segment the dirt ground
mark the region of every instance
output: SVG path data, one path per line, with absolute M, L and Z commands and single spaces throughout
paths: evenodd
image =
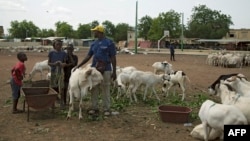
M 86 110 L 90 103 L 86 101 L 86 108 L 84 109 L 83 120 L 79 121 L 77 116 L 73 116 L 70 120 L 66 121 L 66 115 L 59 112 L 53 113 L 49 110 L 39 111 L 31 111 L 30 116 L 30 121 L 27 123 L 27 112 L 20 114 L 12 114 L 11 111 L 12 106 L 11 101 L 11 92 L 10 85 L 6 83 L 10 76 L 10 70 L 17 61 L 15 53 L 4 53 L 0 52 L 0 102 L 0 141 L 30 140 L 35 141 L 45 141 L 43 140 L 63 141 L 75 140 L 90 141 L 163 141 L 167 140 L 172 141 L 198 141 L 189 135 L 194 126 L 200 123 L 199 120 L 193 121 L 193 126 L 187 127 L 183 126 L 183 124 L 169 123 L 165 123 L 160 120 L 158 113 L 153 111 L 151 107 L 142 103 L 133 104 L 129 106 L 122 112 L 118 115 L 112 116 L 102 120 L 96 121 L 91 121 L 86 119 Z M 169 61 L 169 55 L 164 53 L 150 54 L 139 54 L 135 55 L 121 54 L 117 54 L 117 65 L 122 67 L 134 65 L 137 69 L 148 71 L 153 71 L 152 64 L 157 61 L 162 61 L 166 60 L 172 63 L 174 70 L 182 70 L 187 74 L 191 81 L 191 82 L 187 84 L 187 101 L 192 101 L 192 95 L 202 92 L 206 94 L 207 88 L 220 74 L 237 73 L 242 73 L 248 78 L 250 78 L 250 67 L 236 68 L 223 68 L 205 65 L 206 55 L 190 55 L 180 54 L 176 53 L 176 61 L 172 62 Z M 27 52 L 28 60 L 25 64 L 26 64 L 28 74 L 30 72 L 35 62 L 47 59 L 47 53 L 41 53 Z M 87 51 L 76 52 L 81 62 Z M 18 105 L 18 109 L 22 109 L 22 101 L 20 101 Z M 40 79 L 38 73 L 34 79 Z

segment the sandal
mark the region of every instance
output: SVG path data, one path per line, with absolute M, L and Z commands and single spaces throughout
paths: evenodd
M 23 111 L 18 109 L 14 110 L 11 112 L 14 114 L 23 113 Z
M 105 110 L 104 112 L 104 116 L 110 116 L 111 115 L 111 111 L 109 110 Z
M 98 109 L 96 110 L 92 109 L 88 111 L 88 114 L 91 115 L 98 115 L 99 114 L 99 110 Z

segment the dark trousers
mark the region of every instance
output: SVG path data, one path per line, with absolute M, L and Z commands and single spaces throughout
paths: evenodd
M 170 54 L 170 59 L 171 61 L 175 61 L 175 54 L 173 53 Z

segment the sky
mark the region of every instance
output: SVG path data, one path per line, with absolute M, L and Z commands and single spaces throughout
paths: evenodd
M 23 20 L 32 21 L 35 25 L 41 29 L 55 29 L 55 23 L 59 21 L 66 22 L 73 27 L 74 31 L 77 29 L 79 24 L 86 24 L 96 20 L 100 23 L 104 22 L 106 20 L 111 21 L 115 26 L 119 23 L 126 23 L 131 26 L 135 26 L 136 14 L 136 1 L 138 4 L 137 20 L 147 15 L 153 18 L 157 18 L 160 13 L 165 12 L 163 13 L 173 10 L 176 12 L 184 13 L 184 24 L 186 24 L 192 13 L 192 9 L 196 6 L 205 5 L 212 10 L 221 11 L 222 14 L 230 15 L 234 24 L 234 25 L 229 28 L 233 29 L 250 28 L 250 18 L 249 11 L 250 0 L 178 0 L 0 0 L 0 26 L 4 26 L 4 33 L 8 34 L 7 30 L 10 26 L 11 21 L 15 21 L 22 22 Z

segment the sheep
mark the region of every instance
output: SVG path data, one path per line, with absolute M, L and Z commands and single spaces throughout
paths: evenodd
M 71 112 L 73 111 L 74 107 L 74 98 L 80 99 L 79 108 L 79 118 L 81 121 L 82 117 L 82 98 L 87 95 L 88 90 L 89 90 L 93 89 L 91 88 L 99 84 L 103 81 L 103 77 L 102 74 L 93 67 L 87 67 L 83 68 L 74 69 L 76 70 L 74 72 L 72 68 L 72 73 L 70 77 L 69 82 L 68 91 L 70 100 L 69 101 L 69 109 L 67 117 L 68 120 L 71 116 Z
M 50 80 L 51 76 L 51 72 L 48 72 L 46 78 L 48 80 Z
M 46 71 L 50 72 L 50 68 L 51 69 L 49 65 L 48 64 L 48 60 L 43 60 L 45 61 L 37 62 L 36 62 L 32 70 L 29 74 L 29 78 L 31 81 L 36 72 L 40 72 L 41 74 L 41 79 L 44 79 L 44 70 L 48 70 Z
M 233 105 L 239 109 L 245 116 L 247 119 L 248 123 L 250 123 L 250 109 L 249 111 L 248 107 L 250 104 L 250 98 L 248 97 L 243 97 L 239 94 L 235 92 L 233 88 L 229 85 L 221 82 L 221 83 L 216 86 L 216 91 L 215 95 L 220 97 L 221 103 L 224 104 L 229 105 Z
M 120 50 L 120 53 L 123 53 L 127 54 L 134 55 L 135 53 L 131 51 L 127 48 L 124 48 Z
M 127 84 L 128 86 L 130 74 L 134 71 L 137 70 L 134 66 L 126 66 L 128 67 L 121 68 L 117 70 L 117 77 L 116 81 L 118 88 L 117 86 L 118 90 L 118 94 L 116 98 L 118 99 L 120 95 L 121 96 L 122 95 L 122 91 L 124 91 L 125 93 L 126 87 Z
M 248 123 L 246 118 L 242 112 L 239 109 L 232 105 L 228 105 L 220 104 L 214 102 L 210 100 L 206 100 L 201 106 L 201 107 L 198 114 L 200 119 L 202 123 L 203 129 L 205 134 L 204 135 L 204 140 L 207 141 L 208 141 L 208 136 L 210 133 L 211 129 L 213 129 L 218 130 L 223 132 L 224 130 L 224 125 L 247 125 Z M 220 138 L 223 139 L 223 135 L 225 135 L 222 133 Z
M 164 72 L 166 74 L 172 73 L 173 71 L 172 66 L 173 65 L 167 62 L 168 61 L 165 61 L 161 62 L 157 62 L 153 63 L 152 67 L 154 68 L 154 73 L 157 74 L 160 72 Z
M 197 124 L 199 125 L 196 125 L 190 133 L 191 136 L 197 139 L 203 140 L 205 135 L 204 132 L 203 125 L 201 124 Z M 215 129 L 211 129 L 211 131 L 209 135 L 208 136 L 208 140 L 214 140 L 218 138 L 219 138 L 222 133 L 220 130 Z
M 215 89 L 216 85 L 220 83 L 221 80 L 225 80 L 230 77 L 232 76 L 243 75 L 238 73 L 237 73 L 234 73 L 230 74 L 221 75 L 209 86 L 208 87 L 208 93 L 211 94 L 215 94 Z
M 127 91 L 126 94 L 130 96 L 130 102 L 134 102 L 133 101 L 131 96 L 133 95 L 135 102 L 137 102 L 137 99 L 135 93 L 139 86 L 144 85 L 145 85 L 145 87 L 143 99 L 144 100 L 146 99 L 147 89 L 151 87 L 153 92 L 158 100 L 159 102 L 160 100 L 155 90 L 155 86 L 158 84 L 162 84 L 167 78 L 166 79 L 166 74 L 160 74 L 158 75 L 151 72 L 146 72 L 137 70 L 132 72 L 129 78 L 129 86 Z
M 182 91 L 182 101 L 184 101 L 185 97 L 185 82 L 187 79 L 190 83 L 190 80 L 188 76 L 182 71 L 180 70 L 181 71 L 176 71 L 172 74 L 169 74 L 168 79 L 164 81 L 164 86 L 163 84 L 162 91 L 165 93 L 167 93 L 167 97 L 168 96 L 170 88 L 173 86 L 178 84 L 181 87 Z
M 243 77 L 231 76 L 233 77 L 228 78 L 223 82 L 226 84 L 228 84 L 234 88 L 237 93 L 241 94 L 241 95 L 246 97 L 250 97 L 250 82 L 245 79 L 247 78 Z

